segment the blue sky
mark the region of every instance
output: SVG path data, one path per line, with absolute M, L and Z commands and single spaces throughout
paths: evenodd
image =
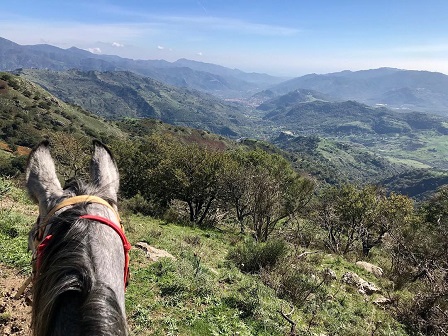
M 325 73 L 344 70 L 357 70 L 384 67 L 436 71 L 448 74 L 448 1 L 442 0 L 351 0 L 271 0 L 246 1 L 222 0 L 149 0 L 141 1 L 89 0 L 66 1 L 34 0 L 3 1 L 0 13 L 0 36 L 21 44 L 46 43 L 64 48 L 74 46 L 94 52 L 138 59 L 165 59 L 169 61 L 185 58 L 218 64 L 247 71 L 266 72 L 274 75 L 297 76 L 309 73 Z

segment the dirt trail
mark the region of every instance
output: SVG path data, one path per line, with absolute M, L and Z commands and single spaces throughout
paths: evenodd
M 13 298 L 27 277 L 17 270 L 0 264 L 0 335 L 4 336 L 17 335 L 30 335 L 31 311 L 31 300 L 30 287 L 28 287 L 24 294 L 18 299 Z

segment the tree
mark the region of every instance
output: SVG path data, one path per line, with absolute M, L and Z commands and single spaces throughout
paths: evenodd
M 220 178 L 221 182 L 221 191 L 220 195 L 221 201 L 234 210 L 236 218 L 240 226 L 240 232 L 243 233 L 245 232 L 246 219 L 251 215 L 251 189 L 252 176 L 254 175 L 252 166 L 247 159 L 248 156 L 246 151 L 242 149 L 237 149 L 227 154 L 224 160 L 222 174 Z
M 57 132 L 51 135 L 52 152 L 55 159 L 58 162 L 57 169 L 58 174 L 66 181 L 75 178 L 80 178 L 88 176 L 87 164 L 90 159 L 90 143 L 87 138 L 79 136 L 78 137 L 64 132 Z
M 160 160 L 157 163 L 149 172 L 149 179 L 154 192 L 154 196 L 167 201 L 176 199 L 185 202 L 188 207 L 189 220 L 201 226 L 205 225 L 205 221 L 210 214 L 215 202 L 216 202 L 220 188 L 219 177 L 221 175 L 224 157 L 222 153 L 197 144 L 187 144 L 178 140 L 172 142 L 168 145 L 159 148 L 163 153 Z M 159 193 L 154 190 L 154 186 L 158 189 Z
M 346 254 L 355 250 L 360 243 L 364 256 L 367 256 L 372 248 L 382 243 L 383 237 L 413 213 L 413 204 L 411 200 L 404 196 L 392 194 L 388 197 L 384 189 L 371 185 L 360 188 L 354 185 L 348 184 L 340 187 L 331 187 L 323 193 L 321 201 L 316 210 L 315 218 L 320 225 L 327 233 L 326 246 L 335 253 Z
M 271 154 L 259 149 L 247 152 L 247 173 L 249 192 L 249 211 L 251 218 L 254 231 L 258 240 L 266 241 L 268 237 L 274 230 L 278 223 L 285 220 L 290 217 L 306 205 L 312 197 L 314 187 L 314 183 L 311 179 L 300 176 L 291 166 L 289 162 L 281 156 Z
M 407 286 L 412 294 L 408 299 L 397 303 L 395 309 L 399 320 L 428 335 L 444 335 L 448 333 L 448 228 L 448 187 L 440 189 L 432 198 L 422 204 L 412 221 L 404 222 L 391 231 L 389 251 L 392 262 L 391 273 L 397 287 Z

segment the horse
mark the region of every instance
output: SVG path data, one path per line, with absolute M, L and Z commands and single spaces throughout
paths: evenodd
M 49 141 L 42 141 L 29 155 L 26 171 L 26 187 L 31 198 L 38 203 L 39 216 L 30 233 L 30 247 L 33 252 L 32 327 L 34 336 L 61 335 L 67 336 L 82 335 L 129 335 L 125 311 L 125 291 L 127 283 L 130 245 L 125 236 L 117 210 L 117 194 L 119 186 L 119 175 L 116 163 L 109 149 L 99 141 L 94 141 L 90 167 L 90 183 L 79 181 L 72 181 L 62 188 L 57 176 L 55 165 L 51 155 Z

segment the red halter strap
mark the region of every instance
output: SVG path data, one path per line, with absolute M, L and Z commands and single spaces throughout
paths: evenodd
M 92 220 L 108 226 L 112 228 L 120 237 L 122 241 L 123 245 L 125 258 L 124 275 L 124 280 L 125 288 L 127 287 L 129 278 L 129 264 L 130 258 L 129 253 L 131 246 L 124 232 L 121 227 L 120 227 L 112 221 L 104 217 L 92 215 L 83 215 L 78 218 Z M 42 262 L 43 251 L 48 244 L 52 238 L 52 234 L 47 235 L 37 247 L 36 255 L 36 269 L 39 270 Z
M 131 244 L 129 242 L 122 229 L 116 224 L 110 220 L 104 217 L 94 215 L 90 215 L 85 215 L 79 217 L 82 219 L 87 219 L 99 222 L 108 226 L 112 228 L 120 237 L 122 241 L 124 249 L 125 258 L 124 275 L 124 279 L 125 287 L 127 286 L 129 277 L 129 262 L 130 258 L 129 256 L 129 252 L 131 248 Z

